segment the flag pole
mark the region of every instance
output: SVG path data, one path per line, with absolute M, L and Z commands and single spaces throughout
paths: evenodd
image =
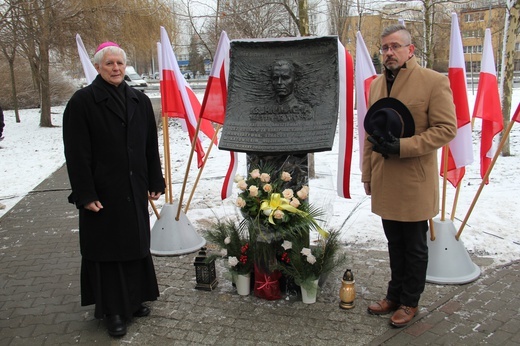
M 153 201 L 153 200 L 149 199 L 151 198 L 148 199 L 153 210 L 158 220 L 159 218 L 160 220 L 160 214 L 159 214 L 157 209 Z
M 460 179 L 458 184 L 456 188 L 456 191 L 453 203 L 451 215 L 451 221 L 454 221 L 455 217 L 456 209 L 460 192 L 462 179 Z
M 173 204 L 173 191 L 171 177 L 171 159 L 170 155 L 169 136 L 169 130 L 168 117 L 163 115 L 163 139 L 165 167 L 165 171 L 166 191 L 167 197 L 165 195 L 166 203 Z
M 195 150 L 196 142 L 197 141 L 200 130 L 201 123 L 203 118 L 199 117 L 196 128 L 191 145 L 191 149 L 186 169 L 183 183 L 180 196 L 178 208 L 175 220 L 179 220 L 180 215 L 182 207 L 182 202 L 184 194 L 186 187 L 188 177 L 191 164 Z
M 503 147 L 508 137 L 513 125 L 515 121 L 510 121 L 510 122 L 502 137 L 494 156 L 490 164 L 475 196 L 463 222 L 460 227 L 458 232 L 455 237 L 458 241 L 461 234 L 477 201 L 487 181 L 497 159 L 500 154 Z
M 443 166 L 443 187 L 442 202 L 441 217 L 441 221 L 445 221 L 446 200 L 447 182 L 447 174 L 448 168 L 447 170 L 448 164 L 449 144 L 444 145 Z
M 203 163 L 200 169 L 199 170 L 197 177 L 195 181 L 184 211 L 185 215 L 187 213 L 193 197 L 195 191 L 204 169 L 210 153 L 218 133 L 221 127 L 221 124 L 218 124 L 209 146 L 207 149 Z

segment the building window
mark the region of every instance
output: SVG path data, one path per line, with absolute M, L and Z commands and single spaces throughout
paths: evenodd
M 481 12 L 476 12 L 474 13 L 468 13 L 464 15 L 464 20 L 465 22 L 469 22 L 484 21 L 484 14 Z
M 470 62 L 471 61 L 466 61 L 466 71 L 469 72 L 475 73 L 479 73 L 481 68 L 481 63 L 480 61 L 476 61 Z
M 473 46 L 464 46 L 463 48 L 463 52 L 466 54 L 475 54 L 482 53 L 482 45 L 477 45 Z
M 473 30 L 463 30 L 462 32 L 462 36 L 465 38 L 479 38 L 483 37 L 483 30 L 481 29 L 475 29 Z
M 516 42 L 518 43 L 515 43 L 515 51 L 520 51 L 520 42 Z

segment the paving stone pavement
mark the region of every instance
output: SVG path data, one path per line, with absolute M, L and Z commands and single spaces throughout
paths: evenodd
M 93 318 L 93 306 L 81 307 L 79 285 L 80 263 L 77 210 L 67 202 L 69 187 L 65 168 L 60 168 L 0 219 L 0 345 L 70 345 L 74 344 L 99 345 L 337 345 L 520 345 L 520 261 L 497 267 L 490 258 L 472 257 L 473 262 L 481 268 L 483 274 L 472 283 L 461 285 L 442 285 L 428 284 L 422 297 L 419 314 L 408 327 L 399 329 L 388 326 L 388 316 L 372 316 L 365 310 L 369 303 L 384 296 L 389 274 L 387 252 L 371 251 L 347 244 L 343 247 L 355 276 L 357 294 L 354 309 L 344 310 L 339 308 L 339 291 L 342 274 L 346 268 L 339 268 L 331 274 L 323 286 L 315 304 L 305 305 L 294 294 L 277 301 L 265 301 L 251 296 L 239 296 L 225 276 L 222 262 L 217 262 L 219 284 L 213 292 L 195 290 L 194 254 L 154 258 L 161 294 L 158 300 L 149 304 L 153 310 L 150 316 L 133 320 L 129 325 L 127 335 L 121 338 L 108 337 L 104 322 Z

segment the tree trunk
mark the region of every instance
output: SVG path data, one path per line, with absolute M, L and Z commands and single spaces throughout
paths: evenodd
M 41 59 L 40 64 L 40 71 L 39 75 L 40 79 L 41 110 L 40 119 L 40 127 L 53 127 L 51 116 L 51 99 L 50 94 L 49 71 L 49 59 L 48 46 L 42 43 L 40 46 L 40 55 Z
M 50 88 L 49 65 L 49 45 L 51 32 L 50 28 L 51 24 L 51 4 L 50 0 L 46 0 L 43 15 L 43 25 L 41 28 L 41 39 L 39 47 L 40 64 L 39 73 L 39 79 L 41 103 L 40 127 L 53 127 L 51 116 L 51 101 Z
M 11 86 L 12 96 L 13 106 L 15 114 L 16 123 L 20 123 L 21 122 L 20 118 L 19 113 L 17 98 L 17 94 L 15 81 L 14 62 L 14 57 L 13 59 L 9 59 L 9 64 L 11 80 Z
M 504 46 L 502 64 L 502 108 L 504 124 L 504 128 L 508 127 L 510 120 L 513 87 L 514 67 L 515 45 L 516 33 L 515 33 L 519 25 L 520 2 L 518 0 L 513 6 L 513 1 L 508 1 L 512 6 L 508 6 L 509 10 L 509 14 L 506 13 L 506 21 L 505 28 L 507 31 L 504 40 Z M 509 138 L 507 138 L 502 149 L 502 156 L 511 156 Z
M 310 34 L 309 26 L 308 5 L 308 1 L 306 0 L 300 0 L 298 1 L 299 31 L 301 36 L 309 36 Z

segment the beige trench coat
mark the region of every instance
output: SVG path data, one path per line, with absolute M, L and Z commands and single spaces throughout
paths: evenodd
M 404 221 L 419 221 L 428 220 L 439 213 L 439 168 L 437 156 L 437 150 L 452 140 L 456 136 L 457 124 L 454 105 L 448 78 L 439 73 L 419 66 L 415 57 L 412 57 L 400 71 L 395 80 L 389 96 L 385 76 L 381 75 L 372 82 L 370 89 L 369 106 L 384 97 L 392 97 L 398 99 L 408 107 L 412 114 L 415 124 L 415 133 L 412 137 L 400 139 L 400 155 L 390 155 L 389 159 L 384 159 L 381 154 L 372 151 L 372 145 L 365 137 L 362 165 L 362 182 L 371 184 L 372 212 L 387 220 Z

